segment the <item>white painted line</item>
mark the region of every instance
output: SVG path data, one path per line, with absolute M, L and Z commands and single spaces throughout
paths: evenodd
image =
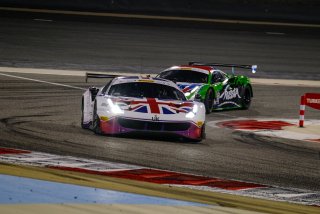
M 0 67 L 0 72 L 13 73 L 22 73 L 39 74 L 60 75 L 77 76 L 81 76 L 85 77 L 85 74 L 88 72 L 93 73 L 97 73 L 113 75 L 135 76 L 140 75 L 149 75 L 153 76 L 158 75 L 154 73 L 144 74 L 129 72 L 104 71 L 102 72 L 78 70 L 72 70 L 50 69 L 28 68 L 5 67 Z M 252 84 L 257 85 L 279 85 L 284 86 L 307 87 L 320 87 L 320 81 L 310 80 L 298 80 L 276 79 L 254 78 L 250 78 Z
M 54 20 L 44 19 L 32 19 L 35 21 L 48 22 L 52 22 Z
M 256 78 L 250 78 L 252 83 L 252 84 L 261 85 L 275 85 L 286 86 L 305 87 L 320 87 L 320 81 L 312 80 L 297 80 L 279 79 L 274 79 Z
M 105 71 L 104 72 L 77 70 L 71 70 L 51 69 L 31 68 L 27 68 L 7 67 L 0 67 L 0 72 L 13 73 L 21 73 L 36 74 L 53 75 L 57 75 L 76 76 L 80 76 L 85 77 L 86 72 L 91 73 L 105 74 L 114 75 L 122 75 L 126 76 L 139 75 L 149 75 L 154 76 L 157 74 L 142 74 L 129 72 Z
M 299 194 L 277 194 L 278 197 L 289 198 L 304 197 L 311 196 L 315 194 L 313 193 L 299 193 L 301 194 L 297 193 Z
M 54 85 L 59 86 L 75 89 L 85 90 L 87 89 L 79 87 L 63 84 L 51 82 L 35 79 L 34 79 L 23 77 L 12 75 L 0 73 L 0 75 L 9 77 L 14 78 L 26 80 L 31 81 L 42 83 Z

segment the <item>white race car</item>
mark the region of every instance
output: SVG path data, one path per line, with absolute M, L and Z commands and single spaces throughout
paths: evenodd
M 201 141 L 205 136 L 205 108 L 203 103 L 195 101 L 188 101 L 181 90 L 172 81 L 159 78 L 144 77 L 136 76 L 130 76 L 126 77 L 117 77 L 110 81 L 104 86 L 100 88 L 91 87 L 82 95 L 82 115 L 81 124 L 82 128 L 88 128 L 99 134 L 119 134 L 133 132 L 169 133 L 174 134 L 197 141 Z M 96 77 L 104 77 L 100 75 Z

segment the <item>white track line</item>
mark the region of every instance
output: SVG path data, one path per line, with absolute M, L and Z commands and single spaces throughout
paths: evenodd
M 0 73 L 0 75 L 9 77 L 14 78 L 15 78 L 31 81 L 42 83 L 54 85 L 59 86 L 75 89 L 85 90 L 87 89 L 79 87 L 63 84 L 51 82 L 35 79 L 29 78 L 18 76 L 6 74 Z
M 118 75 L 120 74 L 126 76 L 149 75 L 153 76 L 157 75 L 155 73 L 151 74 L 146 74 L 148 73 L 142 74 L 138 73 L 126 72 L 107 71 L 99 72 L 93 71 L 75 70 L 71 70 L 51 69 L 29 68 L 25 68 L 5 67 L 0 67 L 0 72 L 11 73 L 18 73 L 41 74 L 59 75 L 80 76 L 85 76 L 86 72 L 100 73 L 103 74 Z M 254 78 L 250 78 L 253 85 L 276 85 L 285 86 L 306 87 L 320 87 L 320 81 L 314 80 L 297 80 L 277 79 Z

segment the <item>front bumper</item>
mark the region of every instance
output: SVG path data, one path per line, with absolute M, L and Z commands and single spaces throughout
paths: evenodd
M 128 118 L 119 117 L 115 117 L 108 120 L 100 119 L 100 126 L 102 134 L 118 134 L 134 132 L 150 132 L 167 133 L 174 134 L 191 139 L 197 140 L 201 139 L 202 135 L 201 126 L 200 127 L 193 123 L 189 121 L 182 122 L 164 121 L 157 121 L 157 122 L 145 120 L 140 120 Z

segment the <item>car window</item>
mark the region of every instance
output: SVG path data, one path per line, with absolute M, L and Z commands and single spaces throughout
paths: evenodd
M 213 72 L 211 82 L 212 84 L 216 83 L 221 82 L 225 79 L 225 76 L 219 71 L 217 70 Z
M 171 100 L 186 100 L 186 99 L 183 93 L 177 89 L 173 87 L 165 85 L 155 83 L 135 82 L 132 82 L 128 83 L 122 83 L 114 85 L 111 86 L 109 92 L 108 90 L 108 95 L 117 96 L 131 97 L 142 98 L 146 97 L 147 98 L 156 98 L 164 100 L 166 99 Z
M 104 87 L 101 92 L 103 94 L 105 94 L 109 87 L 112 81 L 111 79 Z
M 160 78 L 167 79 L 176 82 L 181 82 L 200 83 L 208 83 L 208 74 L 203 73 L 195 71 L 187 70 L 170 70 L 162 72 L 159 76 Z

